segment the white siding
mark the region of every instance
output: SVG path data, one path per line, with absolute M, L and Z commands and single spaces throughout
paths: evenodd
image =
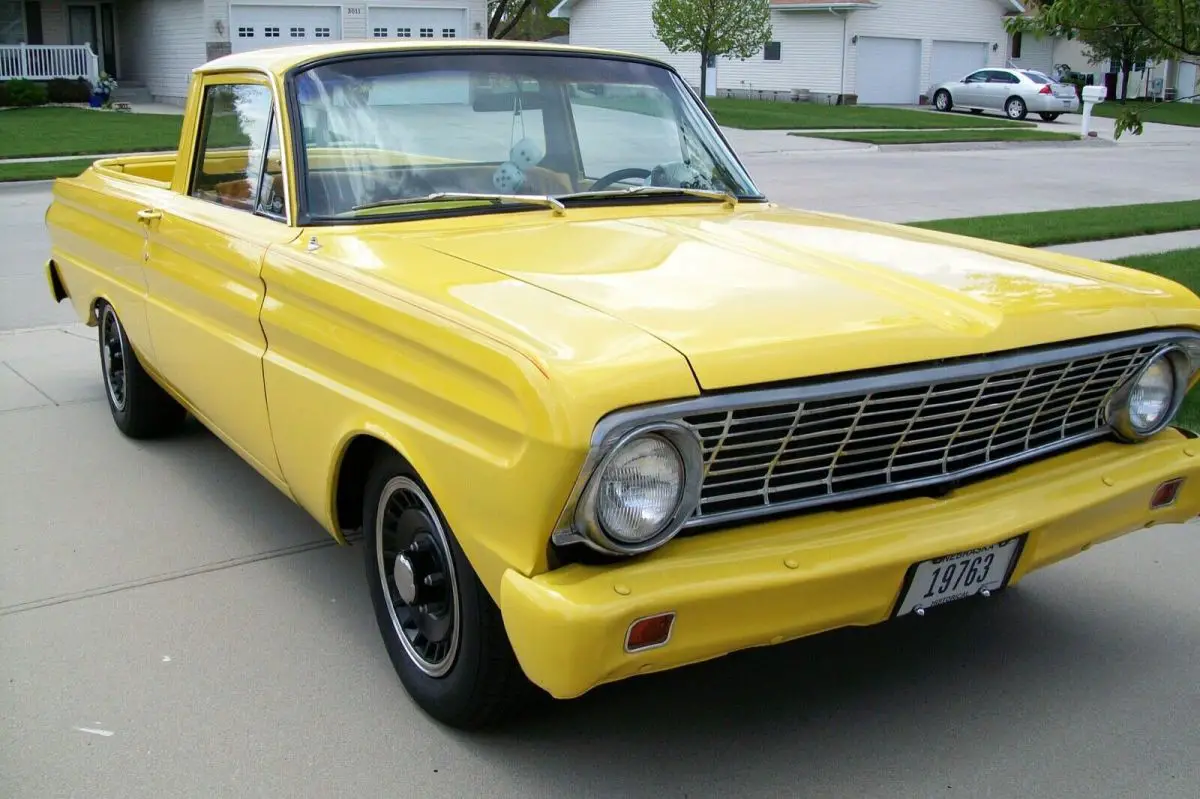
M 206 24 L 203 0 L 132 0 L 118 6 L 118 30 L 125 79 L 143 83 L 157 102 L 180 104 L 185 100 L 192 69 L 205 61 Z M 214 24 L 208 19 L 207 26 Z
M 1026 33 L 1022 38 L 1021 58 L 1010 58 L 1010 62 L 1014 67 L 1039 71 L 1049 75 L 1053 73 L 1055 62 L 1055 39 L 1049 38 L 1037 38 Z
M 765 61 L 762 52 L 745 61 L 722 58 L 717 61 L 717 89 L 788 91 L 794 88 L 805 88 L 815 92 L 837 93 L 840 89 L 843 19 L 830 13 L 786 13 L 772 12 L 773 38 L 781 43 L 781 56 L 779 61 Z M 659 58 L 674 66 L 689 83 L 698 87 L 700 78 L 700 56 L 695 53 L 671 54 L 655 35 L 649 0 L 582 0 L 571 11 L 569 42 L 576 45 L 604 47 Z

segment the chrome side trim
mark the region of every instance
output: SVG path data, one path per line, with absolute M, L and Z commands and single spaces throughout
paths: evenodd
M 1110 337 L 1074 344 L 1055 344 L 998 354 L 971 357 L 946 365 L 898 365 L 868 374 L 813 381 L 794 386 L 718 392 L 697 397 L 618 410 L 601 418 L 594 429 L 587 457 L 550 537 L 555 544 L 577 543 L 585 538 L 575 527 L 576 507 L 594 472 L 612 444 L 633 429 L 646 424 L 677 421 L 687 415 L 722 412 L 760 406 L 834 399 L 870 392 L 918 387 L 933 383 L 974 378 L 984 378 L 992 374 L 1030 368 L 1142 346 L 1182 347 L 1186 351 L 1200 351 L 1200 330 L 1177 328 Z M 947 475 L 817 497 L 689 519 L 682 529 L 709 527 L 759 517 L 774 517 L 801 510 L 956 482 L 1030 461 L 1091 441 L 1109 437 L 1113 432 L 1110 424 L 1092 432 Z M 1193 374 L 1200 363 L 1192 362 Z

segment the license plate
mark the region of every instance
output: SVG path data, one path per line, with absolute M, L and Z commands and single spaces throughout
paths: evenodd
M 894 615 L 903 616 L 919 610 L 925 610 L 986 591 L 996 591 L 1006 584 L 1019 551 L 1022 538 L 1018 537 L 997 544 L 917 563 L 911 570 L 911 578 Z

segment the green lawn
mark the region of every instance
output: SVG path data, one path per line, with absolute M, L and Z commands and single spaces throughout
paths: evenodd
M 979 130 L 964 129 L 936 131 L 905 130 L 815 133 L 792 132 L 788 135 L 796 136 L 887 145 L 935 143 L 1033 141 L 1059 141 L 1080 140 L 1078 135 L 1035 130 Z
M 0 158 L 13 158 L 58 155 L 95 154 L 177 149 L 182 117 L 175 115 L 119 113 L 56 107 L 49 108 L 15 109 L 0 111 Z
M 913 226 L 1025 246 L 1036 247 L 1196 229 L 1200 229 L 1200 200 L 1076 209 L 1063 211 L 1039 212 L 917 222 Z
M 1169 124 L 1196 127 L 1200 127 L 1200 103 L 1150 103 L 1138 101 L 1131 101 L 1124 105 L 1116 101 L 1107 101 L 1093 106 L 1093 114 L 1100 117 L 1115 118 L 1123 111 L 1131 108 L 1140 111 L 1142 122 Z
M 720 124 L 729 127 L 747 129 L 851 129 L 874 128 L 897 129 L 1033 127 L 1033 123 L 1015 122 L 999 118 L 982 118 L 968 115 L 942 114 L 919 110 L 857 106 L 832 106 L 807 103 L 773 102 L 739 99 L 709 98 L 708 107 Z
M 0 182 L 43 180 L 58 177 L 73 177 L 78 175 L 93 163 L 94 159 L 85 158 L 42 162 L 31 162 L 11 164 L 0 164 Z
M 1179 283 L 1200 294 L 1200 248 L 1172 251 L 1159 254 L 1126 257 L 1113 262 L 1159 275 Z M 1194 389 L 1189 395 L 1178 417 L 1178 423 L 1185 428 L 1195 431 L 1200 431 L 1200 389 Z

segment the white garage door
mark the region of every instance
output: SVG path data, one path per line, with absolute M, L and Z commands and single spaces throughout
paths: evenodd
M 368 34 L 375 39 L 454 39 L 466 37 L 466 11 L 461 9 L 381 6 L 368 6 Z M 422 104 L 464 104 L 469 102 L 470 94 L 469 82 L 462 76 L 446 77 L 431 74 L 423 77 L 408 76 L 393 83 L 377 82 L 372 91 L 371 103 L 387 105 Z
M 919 82 L 921 59 L 921 41 L 917 39 L 874 37 L 859 37 L 857 45 L 857 72 L 856 83 L 859 104 L 917 104 L 920 92 Z
M 988 44 L 977 42 L 947 41 L 933 41 L 930 75 L 928 82 L 930 86 L 944 82 L 960 80 L 975 70 L 988 66 Z
M 302 44 L 341 39 L 340 8 L 335 6 L 255 5 L 231 5 L 230 10 L 230 33 L 233 52 L 241 52 L 269 47 Z
M 430 39 L 463 38 L 467 36 L 466 25 L 466 12 L 462 9 L 410 7 L 368 6 L 368 35 L 374 38 L 421 38 Z

